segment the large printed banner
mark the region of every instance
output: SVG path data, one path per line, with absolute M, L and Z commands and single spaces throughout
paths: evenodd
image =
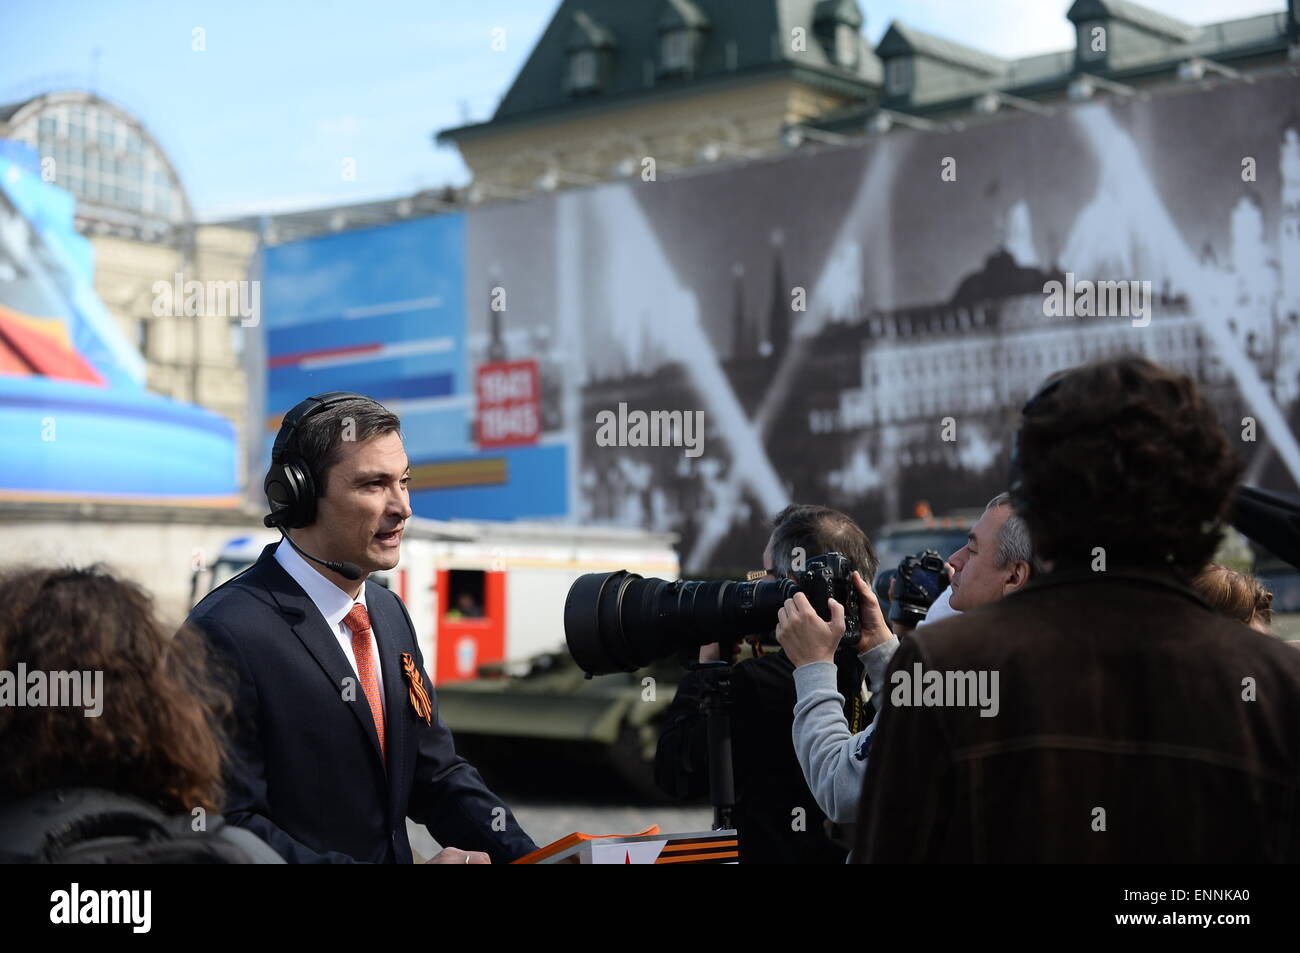
M 1300 453 L 1294 432 L 1300 356 L 1300 82 L 1291 77 L 1153 93 L 1148 98 L 1063 105 L 1051 117 L 1009 117 L 953 133 L 893 133 L 864 143 L 652 181 L 640 179 L 476 210 L 466 220 L 467 366 L 536 361 L 540 389 L 541 447 L 570 444 L 567 510 L 575 520 L 680 532 L 686 571 L 751 567 L 764 546 L 763 520 L 791 501 L 820 502 L 850 511 L 871 531 L 926 499 L 935 511 L 981 505 L 1005 487 L 1009 443 L 1021 404 L 1053 370 L 1132 351 L 1193 375 L 1213 398 L 1230 433 L 1240 433 L 1250 481 L 1285 490 L 1300 484 Z
M 535 427 L 530 439 L 476 440 L 476 374 L 466 360 L 463 216 L 449 215 L 345 232 L 266 248 L 261 264 L 266 350 L 266 429 L 263 448 L 264 462 L 284 413 L 307 396 L 337 389 L 372 396 L 400 415 L 412 470 L 412 506 L 417 515 L 434 518 L 498 518 L 563 516 L 567 507 L 565 444 L 539 445 Z M 521 414 L 501 419 L 498 413 L 488 419 L 494 427 L 513 423 Z

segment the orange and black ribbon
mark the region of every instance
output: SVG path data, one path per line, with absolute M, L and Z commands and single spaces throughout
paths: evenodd
M 420 672 L 409 653 L 401 653 L 401 660 L 403 673 L 408 683 L 410 702 L 418 717 L 422 718 L 426 723 L 431 725 L 432 719 L 432 707 L 430 697 L 426 689 Z

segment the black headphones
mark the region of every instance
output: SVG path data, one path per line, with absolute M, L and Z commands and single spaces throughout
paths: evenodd
M 264 481 L 264 489 L 271 512 L 264 519 L 264 525 L 285 528 L 297 528 L 309 525 L 314 521 L 316 513 L 317 491 L 309 468 L 299 455 L 290 451 L 289 447 L 298 426 L 311 416 L 334 404 L 348 400 L 368 400 L 361 395 L 349 392 L 329 392 L 308 398 L 298 404 L 285 415 L 273 447 L 270 466 Z

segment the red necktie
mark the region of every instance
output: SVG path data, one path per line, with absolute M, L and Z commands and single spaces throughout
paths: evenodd
M 380 748 L 386 762 L 385 734 L 383 701 L 379 690 L 375 659 L 372 650 L 372 633 L 367 608 L 356 602 L 343 621 L 352 632 L 352 645 L 356 661 L 357 673 L 372 714 Z

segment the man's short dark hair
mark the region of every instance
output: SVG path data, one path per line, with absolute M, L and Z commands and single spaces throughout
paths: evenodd
M 873 580 L 878 567 L 878 558 L 868 537 L 853 519 L 840 511 L 817 505 L 791 504 L 773 518 L 772 548 L 773 568 L 780 577 L 790 576 L 797 553 L 801 552 L 804 560 L 836 551 L 848 558 L 851 567 L 857 570 L 869 585 Z
M 401 436 L 400 419 L 380 403 L 368 397 L 359 397 L 334 403 L 306 419 L 296 430 L 289 449 L 303 460 L 310 472 L 318 496 L 325 496 L 328 473 L 341 457 L 344 438 L 358 443 L 379 435 L 395 432 Z
M 1019 484 L 1013 490 L 1013 505 L 1028 524 L 1037 556 L 1065 565 L 1090 565 L 1100 546 L 1109 565 L 1170 565 L 1191 576 L 1209 562 L 1218 544 L 1241 464 L 1214 412 L 1190 378 L 1131 355 L 1073 369 L 1035 398 L 1024 416 L 1018 440 Z

